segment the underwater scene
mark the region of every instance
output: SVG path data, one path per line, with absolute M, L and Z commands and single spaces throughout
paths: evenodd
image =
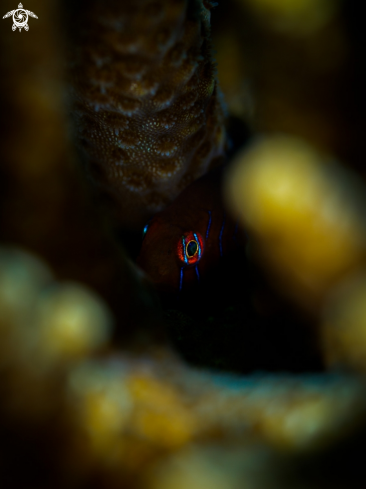
M 4 0 L 0 39 L 0 487 L 7 489 L 359 489 L 366 487 L 363 456 L 366 439 L 366 113 L 365 31 L 361 5 L 354 0 L 183 0 L 31 0 L 24 4 Z

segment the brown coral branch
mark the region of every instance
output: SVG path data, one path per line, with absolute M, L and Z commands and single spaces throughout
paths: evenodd
M 182 189 L 213 166 L 215 158 L 222 155 L 224 144 L 223 112 L 220 103 L 210 40 L 209 9 L 201 1 L 183 0 L 153 2 L 144 0 L 121 2 L 89 2 L 87 6 L 74 15 L 75 39 L 70 48 L 71 80 L 74 118 L 78 132 L 78 143 L 82 147 L 95 181 L 117 200 L 117 213 L 119 222 L 130 227 L 142 226 L 148 216 L 160 210 L 177 196 Z

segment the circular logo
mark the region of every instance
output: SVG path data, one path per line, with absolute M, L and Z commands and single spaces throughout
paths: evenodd
M 14 11 L 13 16 L 13 21 L 16 27 L 21 28 L 25 26 L 27 24 L 28 20 L 28 12 L 23 9 L 18 9 Z

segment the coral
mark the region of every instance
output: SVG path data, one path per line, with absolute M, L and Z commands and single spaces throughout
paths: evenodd
M 65 487 L 76 478 L 88 480 L 91 471 L 122 481 L 133 474 L 136 488 L 143 481 L 149 485 L 145 478 L 170 463 L 169 456 L 180 453 L 184 457 L 188 447 L 201 450 L 208 442 L 233 448 L 250 440 L 252 444 L 267 446 L 269 450 L 301 454 L 326 447 L 356 427 L 362 426 L 366 410 L 366 399 L 363 380 L 339 374 L 305 375 L 296 379 L 288 375 L 256 374 L 242 378 L 232 375 L 200 371 L 187 367 L 167 349 L 139 356 L 127 352 L 111 351 L 107 357 L 101 359 L 101 353 L 111 339 L 110 314 L 105 304 L 94 294 L 81 285 L 56 282 L 45 264 L 24 252 L 2 248 L 0 252 L 0 303 L 2 310 L 0 329 L 2 337 L 0 369 L 3 386 L 12 385 L 1 405 L 2 415 L 15 427 L 22 417 L 22 398 L 26 394 L 27 418 L 21 422 L 26 433 L 33 426 L 40 427 L 51 418 L 56 426 L 63 426 L 61 453 L 64 457 L 57 462 L 58 471 L 67 469 Z M 24 305 L 22 294 L 27 291 L 28 302 Z M 211 473 L 209 467 L 204 470 L 205 478 Z M 57 427 L 50 431 L 55 435 Z
M 117 199 L 118 222 L 131 227 L 141 226 L 148 216 L 160 210 L 175 198 L 184 187 L 207 171 L 222 153 L 225 142 L 222 111 L 215 74 L 215 67 L 212 59 L 209 21 L 211 4 L 199 1 L 183 0 L 151 2 L 146 0 L 131 2 L 91 2 L 83 13 L 83 28 L 73 44 L 70 56 L 70 78 L 73 100 L 73 114 L 78 132 L 78 138 L 97 182 Z
M 366 244 L 366 230 L 364 217 L 366 208 L 365 189 L 355 176 L 347 172 L 343 168 L 302 141 L 288 136 L 273 136 L 260 138 L 237 156 L 226 183 L 226 193 L 228 205 L 253 237 L 253 251 L 273 272 L 280 284 L 301 303 L 310 307 L 318 307 L 331 286 L 359 267 L 365 258 Z
M 358 59 L 359 41 L 363 26 L 357 26 L 359 16 L 349 4 L 330 0 L 301 0 L 294 2 L 283 0 L 229 0 L 221 3 L 219 8 L 212 13 L 213 43 L 219 68 L 218 75 L 229 113 L 241 118 L 254 133 L 281 132 L 302 138 L 318 148 L 336 156 L 344 165 L 356 167 L 359 173 L 364 174 L 364 163 L 359 148 L 363 147 L 364 124 L 360 107 L 365 77 Z
M 339 3 L 331 0 L 322 0 L 319 2 L 312 0 L 300 0 L 295 3 L 284 0 L 239 0 L 239 2 L 246 6 L 259 18 L 260 22 L 264 23 L 274 30 L 287 33 L 295 37 L 309 36 L 324 27 L 338 11 Z
M 302 141 L 288 136 L 266 136 L 252 143 L 250 147 L 238 154 L 226 180 L 226 199 L 232 211 L 247 229 L 251 237 L 252 258 L 265 266 L 270 281 L 299 306 L 318 318 L 316 328 L 326 367 L 331 368 L 343 368 L 364 373 L 365 369 L 366 334 L 365 285 L 366 233 L 366 189 L 364 183 L 351 172 L 318 152 Z
M 352 274 L 339 284 L 328 296 L 322 316 L 322 341 L 326 362 L 329 367 L 346 367 L 349 369 L 360 372 L 365 372 L 366 364 L 366 325 L 366 315 L 365 304 L 366 292 L 364 267 L 355 274 Z
M 91 202 L 89 192 L 75 163 L 76 157 L 67 132 L 67 121 L 64 109 L 64 88 L 63 83 L 64 45 L 58 17 L 60 13 L 55 3 L 45 4 L 41 1 L 32 7 L 36 11 L 41 12 L 44 19 L 27 39 L 16 38 L 12 31 L 3 30 L 0 38 L 3 54 L 0 67 L 5 74 L 0 81 L 0 102 L 5 123 L 2 127 L 1 137 L 0 204 L 5 211 L 0 214 L 0 235 L 3 242 L 16 243 L 46 259 L 58 277 L 81 281 L 98 291 L 121 316 L 125 330 L 137 323 L 148 309 L 149 317 L 153 307 L 149 297 L 145 303 L 143 280 L 120 248 L 116 245 L 109 233 L 106 218 L 100 215 Z M 126 303 L 121 303 L 121 296 L 125 297 Z

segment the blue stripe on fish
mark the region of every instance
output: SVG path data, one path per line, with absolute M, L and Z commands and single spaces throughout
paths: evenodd
M 185 238 L 186 237 L 182 236 L 182 246 L 184 257 L 185 263 L 188 264 L 188 258 L 186 252 L 185 242 Z
M 212 215 L 211 217 L 212 212 L 210 211 L 208 211 L 209 217 L 208 226 L 206 232 L 206 241 L 208 238 L 211 225 Z
M 194 233 L 194 237 L 198 246 L 198 259 L 202 258 L 201 257 L 202 251 L 201 247 L 200 242 L 196 233 Z
M 199 282 L 200 278 L 198 267 L 198 264 L 195 268 L 197 279 Z
M 179 291 L 183 290 L 182 289 L 183 277 L 183 267 L 181 267 L 180 272 L 180 276 Z

